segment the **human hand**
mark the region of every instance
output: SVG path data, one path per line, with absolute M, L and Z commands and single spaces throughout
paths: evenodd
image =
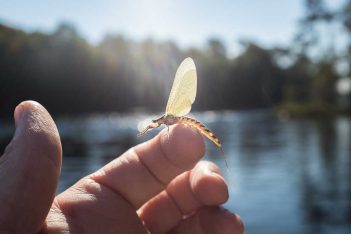
M 197 162 L 204 155 L 204 143 L 200 134 L 191 128 L 180 125 L 171 128 L 168 141 L 165 130 L 149 141 L 134 147 L 96 172 L 83 178 L 70 188 L 54 198 L 61 167 L 62 153 L 59 135 L 54 122 L 47 111 L 39 103 L 28 101 L 20 104 L 15 111 L 16 133 L 0 159 L 0 233 L 147 233 L 146 228 L 152 233 L 243 233 L 243 225 L 239 217 L 219 207 L 229 198 L 227 186 L 217 166 L 210 162 Z

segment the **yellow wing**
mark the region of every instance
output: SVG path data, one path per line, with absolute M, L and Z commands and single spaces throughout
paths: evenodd
M 187 114 L 191 111 L 191 106 L 195 99 L 197 90 L 197 79 L 196 68 L 194 62 L 191 58 L 186 58 L 180 65 L 176 73 L 172 88 L 170 94 L 166 108 L 165 115 L 182 116 Z

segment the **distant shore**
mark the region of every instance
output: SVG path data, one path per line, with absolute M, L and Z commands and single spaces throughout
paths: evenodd
M 319 118 L 328 117 L 332 117 L 336 116 L 341 115 L 351 116 L 351 109 L 349 108 L 344 108 L 332 105 L 322 105 L 310 103 L 283 103 L 278 106 L 276 112 L 278 116 L 298 117 Z

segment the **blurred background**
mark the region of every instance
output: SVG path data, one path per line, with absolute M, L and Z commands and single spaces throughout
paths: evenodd
M 350 101 L 351 81 L 350 76 L 351 54 L 351 0 L 305 0 L 287 1 L 269 0 L 233 1 L 167 0 L 163 1 L 87 0 L 46 2 L 42 0 L 18 1 L 0 1 L 0 148 L 2 152 L 14 133 L 12 114 L 16 105 L 23 100 L 32 99 L 41 102 L 55 118 L 62 139 L 64 158 L 58 194 L 83 176 L 96 170 L 130 147 L 157 134 L 156 129 L 143 138 L 136 138 L 138 122 L 163 113 L 176 69 L 184 57 L 192 56 L 198 69 L 198 94 L 191 114 L 205 123 L 222 140 L 229 165 L 229 174 L 219 153 L 211 144 L 207 144 L 206 159 L 214 161 L 220 165 L 228 181 L 231 196 L 225 207 L 243 216 L 247 233 L 351 233 L 351 105 Z

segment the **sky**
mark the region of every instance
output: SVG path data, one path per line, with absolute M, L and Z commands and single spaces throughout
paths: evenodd
M 120 33 L 134 40 L 141 40 L 147 38 L 152 38 L 158 40 L 172 40 L 176 42 L 182 47 L 188 47 L 193 46 L 202 47 L 209 38 L 220 38 L 225 44 L 231 53 L 235 54 L 238 49 L 238 40 L 243 39 L 248 39 L 259 43 L 264 46 L 281 45 L 289 44 L 297 30 L 297 22 L 304 14 L 303 0 L 207 0 L 141 0 L 137 1 L 127 0 L 76 0 L 72 1 L 18 0 L 0 0 L 0 22 L 29 31 L 38 30 L 51 33 L 60 22 L 69 22 L 75 25 L 80 33 L 90 42 L 96 44 L 108 33 Z

